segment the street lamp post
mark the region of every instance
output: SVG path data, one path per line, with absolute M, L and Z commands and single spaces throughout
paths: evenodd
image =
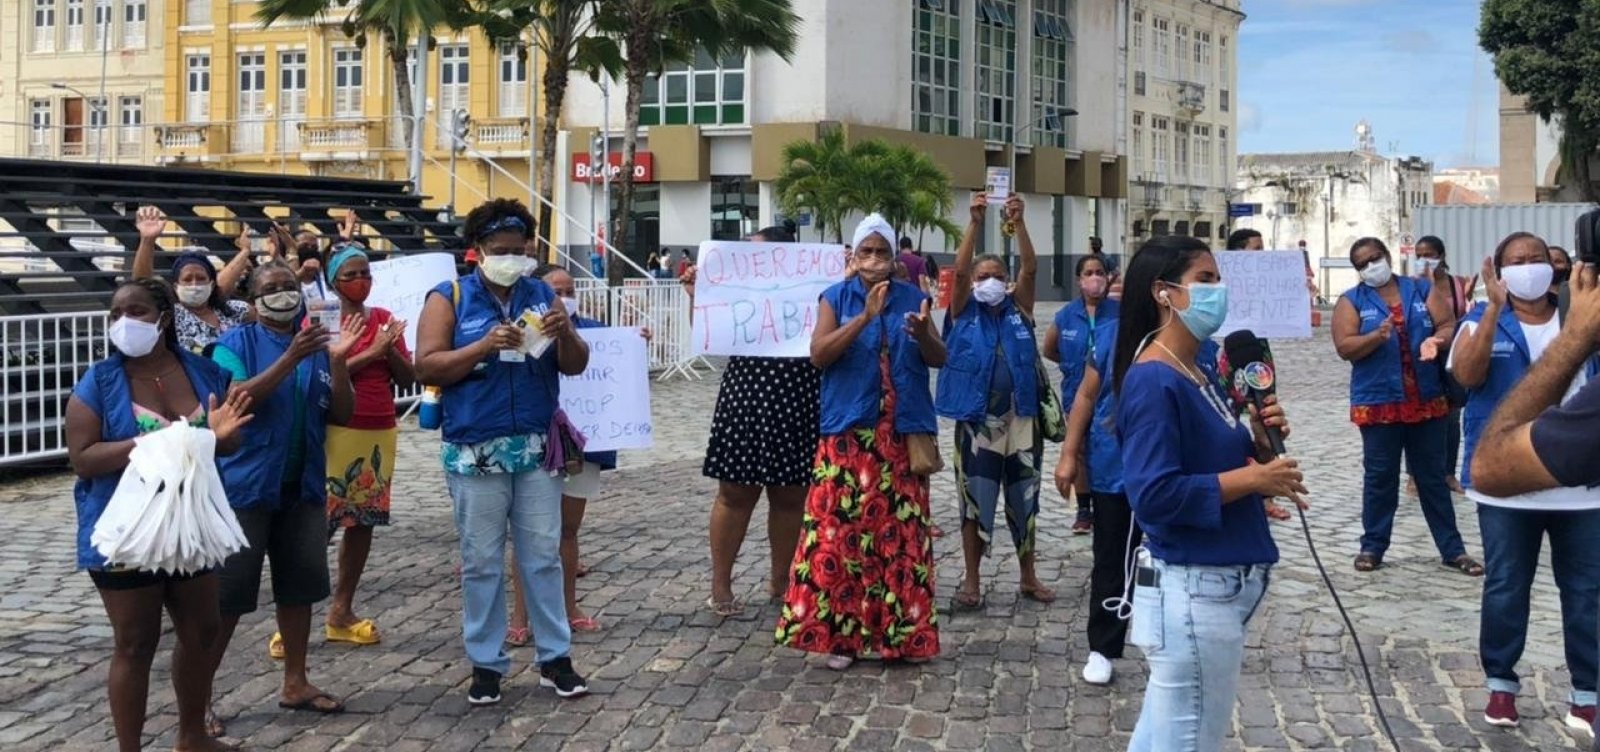
M 1008 166 L 1011 190 L 1016 191 L 1016 167 L 1017 157 L 1016 150 L 1023 136 L 1037 126 L 1053 117 L 1060 118 L 1072 117 L 1079 114 L 1075 108 L 1062 108 L 1031 121 L 1014 130 L 1008 156 Z M 1011 240 L 1006 238 L 1003 249 L 1003 257 L 1008 276 L 1011 271 Z
M 75 94 L 82 99 L 90 103 L 92 121 L 97 120 L 102 121 L 100 126 L 96 126 L 91 123 L 91 129 L 104 129 L 106 117 L 106 105 L 103 94 L 99 99 L 92 97 L 83 91 L 77 88 L 62 82 L 54 82 L 50 84 L 52 89 L 68 91 Z M 101 163 L 104 147 L 104 133 L 96 130 L 95 137 L 96 162 Z
M 105 147 L 105 130 L 109 123 L 109 114 L 107 106 L 106 93 L 108 58 L 108 40 L 112 23 L 110 0 L 96 0 L 97 20 L 103 19 L 103 23 L 99 24 L 101 53 L 101 69 L 100 73 L 98 107 L 101 122 L 96 133 L 96 164 L 101 163 Z

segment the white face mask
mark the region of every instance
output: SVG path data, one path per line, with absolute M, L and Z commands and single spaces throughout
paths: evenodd
M 108 338 L 113 346 L 126 357 L 138 358 L 150 354 L 160 340 L 162 332 L 160 325 L 124 316 L 112 322 L 108 329 Z
M 1500 277 L 1505 284 L 1510 295 L 1525 301 L 1537 300 L 1548 294 L 1554 273 L 1553 267 L 1547 263 L 1535 263 L 1503 267 L 1500 271 Z
M 498 286 L 507 287 L 512 285 L 529 271 L 531 259 L 525 255 L 517 254 L 506 254 L 497 256 L 489 256 L 483 259 L 480 265 L 481 272 L 488 281 Z
M 263 318 L 279 323 L 291 321 L 299 314 L 302 298 L 300 291 L 294 290 L 268 294 L 260 297 L 257 302 L 257 313 Z
M 979 302 L 988 305 L 996 305 L 1003 301 L 1006 295 L 1006 285 L 1004 281 L 998 278 L 989 278 L 974 284 L 973 295 Z
M 1387 260 L 1380 259 L 1370 263 L 1360 272 L 1363 282 L 1371 287 L 1377 288 L 1388 284 L 1392 278 L 1392 272 Z
M 1441 260 L 1436 258 L 1423 258 L 1419 257 L 1416 262 L 1417 271 L 1419 275 L 1426 276 L 1431 276 L 1441 266 Z
M 559 299 L 569 315 L 577 315 L 579 308 L 579 301 L 575 298 L 563 297 Z
M 182 304 L 189 307 L 197 307 L 206 303 L 209 299 L 214 288 L 212 282 L 200 285 L 180 285 L 176 287 L 177 297 Z

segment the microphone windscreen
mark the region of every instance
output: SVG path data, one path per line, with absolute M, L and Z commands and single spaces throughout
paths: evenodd
M 1224 350 L 1230 367 L 1236 369 L 1254 362 L 1264 362 L 1266 358 L 1266 352 L 1261 340 L 1251 330 L 1239 330 L 1228 335 L 1224 341 Z

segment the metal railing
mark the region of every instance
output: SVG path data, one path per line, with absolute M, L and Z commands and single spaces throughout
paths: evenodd
M 75 384 L 90 364 L 105 356 L 107 316 L 102 312 L 0 316 L 0 435 L 0 465 L 16 464 L 62 457 L 66 454 L 64 418 L 65 406 Z

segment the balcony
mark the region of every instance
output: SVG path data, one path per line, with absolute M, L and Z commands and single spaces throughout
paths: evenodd
M 1187 193 L 1187 208 L 1192 212 L 1200 212 L 1204 210 L 1205 199 L 1206 193 L 1205 189 L 1197 187 L 1190 187 Z
M 1175 92 L 1176 102 L 1179 108 L 1192 116 L 1200 114 L 1205 111 L 1206 91 L 1205 85 L 1196 82 L 1186 81 L 1178 81 Z
M 228 144 L 225 125 L 206 123 L 188 123 L 160 126 L 155 127 L 158 155 L 156 162 L 164 165 L 213 163 L 219 161 Z
M 490 157 L 527 157 L 531 150 L 530 121 L 525 117 L 518 118 L 495 118 L 472 122 L 468 139 L 478 152 Z
M 298 124 L 299 130 L 300 157 L 303 161 L 316 162 L 362 160 L 372 159 L 385 148 L 384 136 L 385 130 L 383 118 L 365 119 L 328 119 L 302 122 Z

